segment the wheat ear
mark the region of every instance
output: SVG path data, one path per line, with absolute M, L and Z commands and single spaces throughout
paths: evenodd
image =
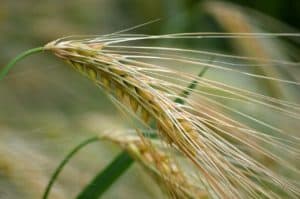
M 197 198 L 202 199 L 207 198 L 207 194 L 204 190 L 204 188 L 185 173 L 184 169 L 181 168 L 174 159 L 163 150 L 164 144 L 160 142 L 155 143 L 160 146 L 153 147 L 152 142 L 149 138 L 142 137 L 135 134 L 123 133 L 117 134 L 116 132 L 112 134 L 106 134 L 100 137 L 115 143 L 121 147 L 125 150 L 135 159 L 142 164 L 151 175 L 155 178 L 158 183 L 163 185 L 162 187 L 168 195 L 172 198 L 184 199 Z
M 216 133 L 216 127 L 209 121 L 198 116 L 192 99 L 188 101 L 187 105 L 183 106 L 173 101 L 173 99 L 179 97 L 177 92 L 183 88 L 179 85 L 170 81 L 175 79 L 179 82 L 184 83 L 196 78 L 200 81 L 200 85 L 222 90 L 234 96 L 233 100 L 245 100 L 260 104 L 264 104 L 271 108 L 285 112 L 288 116 L 299 120 L 299 105 L 290 103 L 269 97 L 237 89 L 220 83 L 174 71 L 161 66 L 138 60 L 137 59 L 173 60 L 188 64 L 197 64 L 234 72 L 247 76 L 285 83 L 299 85 L 299 83 L 280 79 L 241 72 L 212 64 L 206 64 L 201 61 L 186 57 L 167 54 L 159 54 L 144 52 L 136 52 L 121 49 L 127 48 L 155 50 L 188 52 L 188 50 L 167 48 L 119 46 L 113 44 L 131 41 L 153 39 L 163 39 L 217 37 L 237 37 L 300 36 L 296 34 L 213 34 L 209 35 L 192 33 L 155 36 L 135 35 L 131 36 L 114 35 L 109 37 L 87 38 L 74 39 L 66 38 L 57 40 L 46 45 L 44 49 L 53 51 L 54 54 L 68 62 L 73 68 L 89 78 L 102 88 L 118 103 L 135 113 L 140 120 L 149 125 L 151 121 L 155 122 L 159 134 L 168 144 L 181 152 L 198 168 L 198 175 L 210 196 L 216 198 L 259 198 L 263 196 L 267 198 L 279 198 L 282 192 L 292 198 L 297 198 L 300 194 L 298 185 L 287 180 L 273 172 L 246 152 L 233 144 L 228 140 Z M 278 145 L 281 149 L 294 156 L 299 156 L 299 150 L 280 142 L 275 138 L 264 134 L 258 135 L 256 131 L 252 131 L 246 127 L 238 127 L 249 136 L 257 137 L 273 146 Z M 287 162 L 274 155 L 266 148 L 249 143 L 219 127 L 217 131 L 232 137 L 251 150 L 265 155 L 282 164 Z M 202 101 L 207 103 L 211 106 L 221 106 L 282 134 L 281 130 L 240 112 L 209 98 L 210 93 L 202 93 L 198 90 L 193 93 L 200 95 Z M 288 65 L 293 63 L 277 60 L 262 60 L 258 58 L 254 58 L 214 54 L 218 56 L 229 57 L 236 59 L 249 60 L 255 60 L 259 59 L 264 62 L 274 62 Z M 300 173 L 294 165 L 285 164 L 298 174 Z M 296 137 L 287 136 L 294 143 L 298 142 Z M 270 184 L 277 188 L 280 192 L 273 191 L 269 186 Z M 222 121 L 218 124 L 226 126 L 227 122 Z M 286 108 L 276 107 L 276 103 Z M 196 53 L 203 53 L 201 50 Z

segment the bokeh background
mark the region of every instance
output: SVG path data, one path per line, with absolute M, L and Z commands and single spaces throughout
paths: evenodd
M 115 108 L 103 93 L 87 80 L 79 75 L 53 56 L 46 53 L 41 53 L 27 58 L 19 63 L 0 84 L 0 198 L 6 199 L 21 198 L 40 198 L 44 188 L 53 170 L 73 146 L 96 133 L 121 130 L 127 127 L 127 123 L 119 117 Z M 26 0 L 1 0 L 0 7 L 0 68 L 19 53 L 25 50 L 42 45 L 57 38 L 70 35 L 103 34 L 111 33 L 156 19 L 162 19 L 157 22 L 129 32 L 135 33 L 160 34 L 168 33 L 200 31 L 229 31 L 218 20 L 216 12 L 227 5 L 246 6 L 250 16 L 254 16 L 253 23 L 266 31 L 276 32 L 300 29 L 300 0 L 272 0 L 254 1 L 240 0 L 226 1 L 214 7 L 213 1 L 189 0 L 76 0 L 68 1 L 54 0 L 48 1 Z M 52 198 L 74 198 L 92 177 L 109 163 L 119 151 L 118 147 L 102 142 L 87 147 L 80 152 L 70 163 L 59 178 L 51 195 Z M 102 198 L 160 198 L 159 190 L 138 165 L 134 165 Z M 198 48 L 236 53 L 234 46 L 230 42 L 221 40 L 207 40 L 200 43 L 187 41 L 181 45 Z M 267 23 L 268 19 L 260 14 L 268 15 L 286 24 L 288 29 L 278 29 L 277 24 Z M 237 19 L 233 16 L 230 20 L 234 23 Z M 238 13 L 241 8 L 233 6 Z M 254 12 L 258 10 L 261 14 Z

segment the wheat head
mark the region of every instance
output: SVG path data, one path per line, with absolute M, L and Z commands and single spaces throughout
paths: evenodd
M 254 61 L 259 60 L 264 63 L 275 63 L 285 65 L 292 65 L 296 63 L 286 61 L 220 54 L 197 50 L 175 48 L 126 45 L 117 45 L 124 42 L 141 41 L 159 39 L 192 39 L 219 37 L 223 38 L 260 37 L 273 37 L 284 36 L 299 37 L 299 34 L 270 34 L 266 33 L 256 34 L 240 33 L 236 34 L 206 33 L 184 33 L 157 36 L 141 35 L 124 35 L 118 34 L 99 37 L 75 38 L 63 38 L 49 43 L 44 48 L 51 51 L 71 65 L 74 69 L 90 79 L 98 86 L 102 88 L 121 109 L 132 113 L 147 126 L 155 124 L 159 136 L 164 142 L 184 155 L 197 170 L 199 181 L 206 190 L 209 196 L 213 198 L 279 198 L 285 196 L 296 198 L 300 197 L 300 192 L 298 184 L 273 171 L 262 161 L 258 157 L 265 157 L 288 169 L 296 175 L 300 175 L 296 165 L 273 153 L 270 146 L 280 148 L 281 152 L 292 157 L 299 158 L 298 138 L 287 134 L 281 129 L 271 125 L 217 101 L 215 97 L 258 104 L 280 112 L 297 121 L 300 117 L 300 107 L 297 103 L 293 103 L 238 88 L 205 78 L 174 70 L 159 64 L 153 63 L 149 60 L 172 62 L 176 62 L 187 65 L 199 65 L 231 72 L 250 77 L 299 86 L 298 82 L 272 77 L 253 74 L 222 66 L 218 64 L 205 62 L 194 57 L 188 57 L 187 53 L 194 54 L 211 55 L 239 60 Z M 236 121 L 225 114 L 217 111 L 216 107 L 221 107 L 272 130 L 279 135 L 284 135 L 285 141 L 281 140 L 279 136 L 272 136 L 249 127 Z M 219 95 L 206 92 L 200 89 L 189 90 L 199 98 L 184 99 L 179 93 L 186 87 L 184 85 L 194 80 L 198 80 L 199 86 L 224 92 L 228 95 Z M 149 159 L 143 162 L 155 162 L 156 157 L 160 160 L 160 165 L 164 165 L 164 161 L 156 150 L 150 154 Z M 134 144 L 145 157 L 147 153 L 141 152 L 139 148 L 145 147 L 149 148 L 151 143 L 144 138 L 139 144 Z M 156 165 L 157 170 L 164 175 L 175 175 L 175 173 L 169 173 Z M 185 105 L 175 102 L 176 97 L 186 101 Z
M 158 183 L 162 185 L 163 190 L 172 198 L 183 198 L 187 199 L 192 198 L 198 198 L 202 199 L 207 198 L 207 194 L 204 189 L 200 184 L 196 183 L 197 181 L 193 180 L 192 176 L 189 176 L 185 171 L 176 161 L 174 158 L 175 154 L 171 155 L 165 152 L 169 150 L 164 150 L 164 144 L 160 142 L 156 142 L 155 147 L 153 147 L 151 139 L 145 137 L 141 137 L 135 134 L 130 133 L 115 133 L 102 135 L 101 138 L 113 142 L 125 150 L 135 159 L 143 165 L 146 169 L 154 178 Z

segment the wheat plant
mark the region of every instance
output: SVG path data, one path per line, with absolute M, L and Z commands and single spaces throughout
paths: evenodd
M 299 122 L 300 116 L 300 106 L 298 101 L 294 102 L 264 93 L 196 75 L 192 72 L 187 72 L 190 67 L 205 67 L 209 70 L 221 71 L 221 74 L 233 74 L 246 80 L 266 82 L 270 85 L 293 86 L 298 92 L 300 83 L 296 80 L 281 77 L 275 73 L 257 73 L 242 69 L 254 67 L 275 69 L 279 65 L 285 67 L 288 72 L 290 67 L 299 67 L 299 62 L 268 57 L 233 55 L 202 50 L 176 47 L 140 45 L 152 39 L 160 42 L 166 40 L 236 39 L 250 39 L 254 40 L 286 38 L 299 39 L 300 33 L 246 33 L 181 33 L 161 35 L 146 35 L 117 33 L 101 36 L 65 37 L 51 42 L 42 47 L 21 55 L 17 60 L 36 52 L 49 51 L 66 62 L 75 70 L 88 78 L 104 91 L 119 109 L 125 118 L 134 118 L 132 124 L 137 132 L 133 134 L 108 134 L 99 136 L 117 144 L 128 151 L 130 155 L 144 166 L 162 185 L 170 198 L 296 198 L 300 198 L 299 175 L 299 141 L 298 128 L 293 132 L 289 132 L 279 124 L 273 123 L 266 119 L 255 116 L 244 111 L 245 106 L 249 105 L 273 114 L 278 114 L 278 118 L 288 121 Z M 15 63 L 13 60 L 1 73 L 1 79 Z M 151 132 L 156 136 L 150 139 L 146 132 Z M 186 88 L 191 82 L 195 82 L 194 86 Z M 138 128 L 137 121 L 144 125 Z
M 154 64 L 146 60 L 169 60 L 185 64 L 205 66 L 256 78 L 299 86 L 298 82 L 268 76 L 264 76 L 227 68 L 217 64 L 208 63 L 186 55 L 177 55 L 186 52 L 204 54 L 210 53 L 201 51 L 175 48 L 123 45 L 119 45 L 125 42 L 154 39 L 183 39 L 190 38 L 195 39 L 211 37 L 232 37 L 236 38 L 247 37 L 270 37 L 285 36 L 298 37 L 298 34 L 238 33 L 227 34 L 209 33 L 184 33 L 155 36 L 141 35 L 110 35 L 102 37 L 76 39 L 65 38 L 54 41 L 46 45 L 44 49 L 49 50 L 70 64 L 77 71 L 88 77 L 105 91 L 122 111 L 129 111 L 147 126 L 154 123 L 157 128 L 159 137 L 167 143 L 169 147 L 174 148 L 184 155 L 197 168 L 199 181 L 206 189 L 210 196 L 218 198 L 237 198 L 254 197 L 279 198 L 281 194 L 294 198 L 299 197 L 299 189 L 298 184 L 288 180 L 265 165 L 262 159 L 267 159 L 272 162 L 283 166 L 298 175 L 297 166 L 287 160 L 291 157 L 298 158 L 299 153 L 298 144 L 298 138 L 285 132 L 278 127 L 266 123 L 240 111 L 219 102 L 215 98 L 224 98 L 236 101 L 259 104 L 279 112 L 297 120 L 299 119 L 299 105 L 282 100 L 227 85 L 201 77 L 167 68 L 160 64 Z M 224 108 L 256 123 L 272 130 L 279 135 L 270 135 L 251 128 L 244 124 L 234 120 L 222 113 L 214 110 L 218 108 Z M 195 96 L 187 100 L 185 105 L 178 104 L 174 99 L 183 97 L 179 95 L 184 86 L 193 80 L 197 80 L 200 88 L 204 87 L 224 92 L 224 94 L 215 94 L 199 89 L 190 90 Z M 297 64 L 292 62 L 259 58 L 214 54 L 216 56 L 229 57 L 234 59 L 257 60 L 285 65 Z M 273 153 L 273 148 L 280 148 L 281 153 L 285 154 L 286 158 Z M 200 113 L 198 107 L 204 108 Z

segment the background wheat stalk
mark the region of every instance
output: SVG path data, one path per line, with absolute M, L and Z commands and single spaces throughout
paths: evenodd
M 177 155 L 174 152 L 172 155 L 168 153 L 165 143 L 155 141 L 155 145 L 152 144 L 152 140 L 148 138 L 138 136 L 132 133 L 127 133 L 127 134 L 123 132 L 119 134 L 115 133 L 102 135 L 101 138 L 103 138 L 113 142 L 129 152 L 133 157 L 143 165 L 146 169 L 157 181 L 161 186 L 164 192 L 171 198 L 207 198 L 207 194 L 203 187 L 194 180 L 192 176 L 189 176 L 186 172 L 185 168 L 181 168 L 181 166 L 175 161 Z

